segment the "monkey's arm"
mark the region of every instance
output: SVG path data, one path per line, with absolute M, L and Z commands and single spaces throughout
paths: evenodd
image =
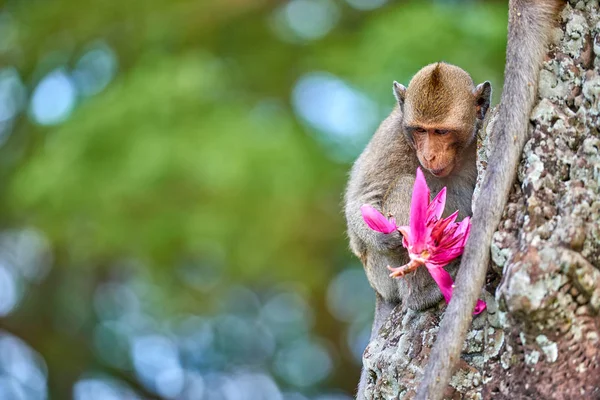
M 353 177 L 350 183 L 346 198 L 345 212 L 347 220 L 351 250 L 362 260 L 366 255 L 367 250 L 374 250 L 378 252 L 383 252 L 401 247 L 402 240 L 399 232 L 395 231 L 389 234 L 385 234 L 371 230 L 363 220 L 360 208 L 363 204 L 369 204 L 385 214 L 386 210 L 382 209 L 384 196 L 387 188 L 383 181 L 375 182 L 368 182 L 360 177 Z
M 484 282 L 489 259 L 491 240 L 499 222 L 515 177 L 519 159 L 526 140 L 530 113 L 534 103 L 538 76 L 548 42 L 548 37 L 562 2 L 558 0 L 511 0 L 509 4 L 509 27 L 505 79 L 498 118 L 493 130 L 491 140 L 491 152 L 482 185 L 480 195 L 476 201 L 470 236 L 464 251 L 453 297 L 440 324 L 439 335 L 430 355 L 430 359 L 416 397 L 419 400 L 432 400 L 441 399 L 453 373 L 455 365 L 459 359 L 467 331 L 472 319 L 472 312 Z
M 351 247 L 354 253 L 364 261 L 367 249 L 383 252 L 401 247 L 402 239 L 401 235 L 396 231 L 389 234 L 384 234 L 370 230 L 363 220 L 360 208 L 363 204 L 370 204 L 385 215 L 388 210 L 383 209 L 386 194 L 390 187 L 410 162 L 398 157 L 406 157 L 406 151 L 402 151 L 399 147 L 407 146 L 400 129 L 401 113 L 397 108 L 381 125 L 364 151 L 353 166 L 345 196 L 345 210 Z

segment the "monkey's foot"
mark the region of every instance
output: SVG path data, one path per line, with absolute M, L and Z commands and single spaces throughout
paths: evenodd
M 402 266 L 394 268 L 390 266 L 387 266 L 387 269 L 391 271 L 389 276 L 396 278 L 402 277 L 411 272 L 415 271 L 419 266 L 424 265 L 424 263 L 417 259 L 413 259 L 408 263 Z

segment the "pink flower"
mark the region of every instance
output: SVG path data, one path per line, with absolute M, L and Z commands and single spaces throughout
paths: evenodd
M 391 233 L 396 228 L 403 236 L 403 246 L 408 250 L 410 262 L 402 266 L 394 268 L 388 266 L 392 277 L 401 277 L 415 270 L 420 266 L 425 266 L 440 289 L 447 303 L 451 300 L 453 288 L 453 281 L 450 274 L 442 268 L 462 254 L 469 235 L 471 225 L 469 216 L 457 224 L 458 210 L 443 220 L 441 217 L 444 210 L 446 198 L 445 186 L 431 202 L 430 192 L 422 171 L 418 167 L 412 196 L 409 226 L 403 226 L 397 227 L 393 218 L 389 220 L 371 206 L 365 205 L 361 207 L 364 219 L 371 229 L 385 233 Z M 480 314 L 486 307 L 486 303 L 478 299 L 474 314 Z
M 388 219 L 372 206 L 366 204 L 361 207 L 362 216 L 364 220 L 371 229 L 385 234 L 389 234 L 397 229 L 397 226 L 394 218 Z

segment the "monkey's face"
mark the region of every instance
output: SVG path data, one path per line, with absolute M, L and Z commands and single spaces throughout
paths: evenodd
M 486 82 L 475 87 L 469 75 L 458 67 L 443 63 L 436 63 L 424 67 L 412 79 L 407 88 L 395 82 L 393 86 L 395 96 L 403 113 L 403 123 L 406 133 L 415 147 L 417 156 L 421 165 L 435 176 L 442 177 L 450 175 L 460 163 L 461 154 L 473 141 L 478 119 L 482 121 L 488 108 L 492 87 Z
M 451 174 L 454 169 L 459 162 L 460 144 L 459 134 L 455 131 L 447 129 L 435 128 L 431 128 L 420 126 L 414 126 L 409 128 L 415 147 L 418 159 L 421 165 L 435 176 L 440 177 L 445 177 Z

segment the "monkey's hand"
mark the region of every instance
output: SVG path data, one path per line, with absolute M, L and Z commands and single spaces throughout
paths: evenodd
M 348 228 L 348 233 L 351 247 L 354 253 L 360 258 L 369 251 L 374 251 L 380 253 L 398 252 L 402 247 L 403 237 L 395 227 L 390 233 L 383 233 L 384 229 L 372 230 L 377 228 L 369 227 L 367 223 L 364 219 L 359 207 L 347 207 Z M 382 224 L 384 219 L 387 224 L 388 220 L 383 215 L 379 215 L 381 219 Z
M 397 278 L 402 277 L 411 272 L 415 271 L 419 266 L 424 265 L 421 261 L 413 259 L 408 263 L 399 267 L 395 267 L 387 266 L 387 269 L 391 271 L 390 277 Z
M 390 213 L 386 216 L 376 208 L 369 204 L 363 204 L 360 208 L 364 224 L 363 225 L 363 230 L 365 225 L 374 233 L 367 239 L 367 243 L 370 241 L 373 247 L 380 252 L 383 251 L 395 250 L 401 246 L 403 241 L 401 236 L 399 234 L 399 229 L 396 223 L 394 216 Z
M 393 252 L 403 247 L 402 243 L 403 239 L 402 235 L 396 230 L 388 234 L 374 232 L 375 236 L 376 246 L 380 251 L 386 252 L 390 251 Z

